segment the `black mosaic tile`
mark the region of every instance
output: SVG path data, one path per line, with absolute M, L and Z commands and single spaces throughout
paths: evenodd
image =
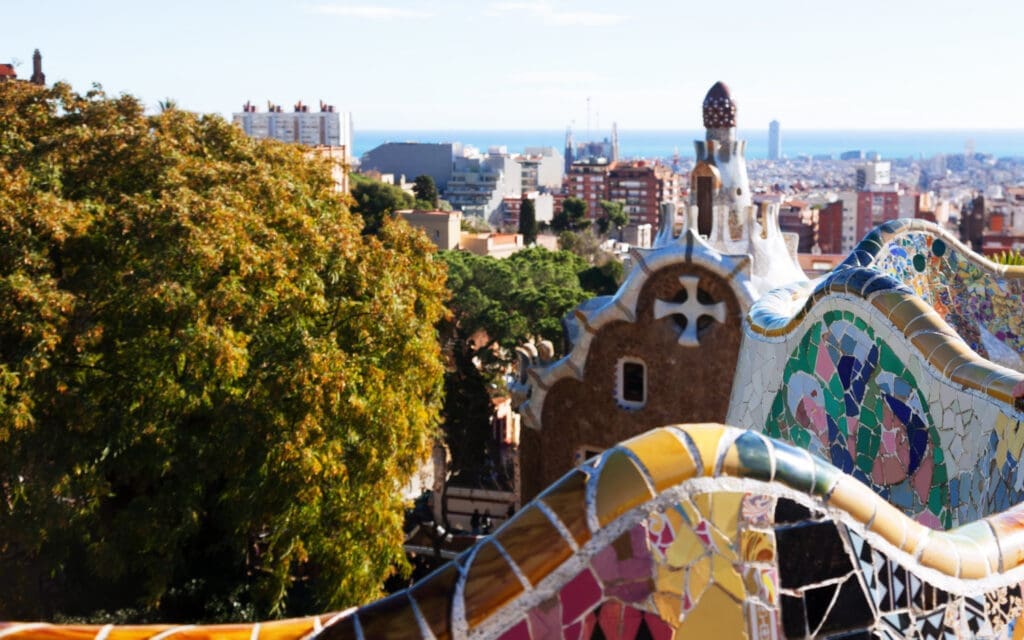
M 776 525 L 796 523 L 810 520 L 812 516 L 810 510 L 806 507 L 788 498 L 780 497 L 776 503 L 774 521 Z
M 777 554 L 780 578 L 782 588 L 798 588 L 816 584 L 849 574 L 853 569 L 848 553 L 836 527 L 831 521 L 776 529 Z
M 808 629 L 812 632 L 816 631 L 828 615 L 836 594 L 837 586 L 836 582 L 830 584 L 805 590 L 804 596 Z
M 807 636 L 807 618 L 803 598 L 782 594 L 780 599 L 782 624 L 784 633 L 787 638 L 802 638 Z
M 840 585 L 838 594 L 821 628 L 821 633 L 864 628 L 874 623 L 875 615 L 862 588 L 860 583 L 855 576 L 851 576 Z

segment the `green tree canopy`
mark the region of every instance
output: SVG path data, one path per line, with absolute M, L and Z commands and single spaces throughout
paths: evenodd
M 363 234 L 376 234 L 383 225 L 383 221 L 396 211 L 404 209 L 412 209 L 415 205 L 415 200 L 413 196 L 399 187 L 363 176 L 355 174 L 351 176 L 351 195 L 354 201 L 352 211 L 363 218 Z
M 487 482 L 496 451 L 491 448 L 489 419 L 492 411 L 488 389 L 498 392 L 503 389 L 503 375 L 514 354 L 514 348 L 530 340 L 549 339 L 559 350 L 563 342 L 562 318 L 591 294 L 582 287 L 579 275 L 588 265 L 576 255 L 562 251 L 554 252 L 536 246 L 515 253 L 504 260 L 457 251 L 441 252 L 448 266 L 448 287 L 453 295 L 449 303 L 451 314 L 444 331 L 452 348 L 444 410 L 446 436 L 452 455 L 452 466 L 459 484 L 492 488 Z
M 536 243 L 538 231 L 538 224 L 536 218 L 536 211 L 534 199 L 524 198 L 522 200 L 519 219 L 518 231 L 523 237 L 524 245 L 531 245 Z
M 96 615 L 97 610 L 133 609 L 140 619 L 223 619 L 339 608 L 376 598 L 391 567 L 402 564 L 402 506 L 395 491 L 427 452 L 437 425 L 443 371 L 434 327 L 444 313 L 444 266 L 426 240 L 403 225 L 384 222 L 377 236 L 360 236 L 360 222 L 333 191 L 327 165 L 306 158 L 297 146 L 251 140 L 225 120 L 171 108 L 148 118 L 135 97 L 108 98 L 97 89 L 82 97 L 61 83 L 48 90 L 25 83 L 0 83 L 0 439 L 0 619 Z
M 624 207 L 623 202 L 603 200 L 599 201 L 603 212 L 602 220 L 604 229 L 600 233 L 605 234 L 611 228 L 617 231 L 621 240 L 621 229 L 629 223 L 629 216 Z
M 561 211 L 557 212 L 553 217 L 551 225 L 552 229 L 557 232 L 568 231 L 581 231 L 588 228 L 591 223 L 586 217 L 588 207 L 586 201 L 575 197 L 568 197 L 563 201 Z
M 417 203 L 423 203 L 418 207 L 433 210 L 437 210 L 439 203 L 439 194 L 435 183 L 432 177 L 424 174 L 416 177 L 413 187 L 413 190 Z

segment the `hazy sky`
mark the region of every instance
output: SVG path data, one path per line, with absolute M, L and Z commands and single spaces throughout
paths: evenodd
M 249 99 L 265 111 L 267 99 L 289 108 L 298 99 L 315 106 L 320 99 L 352 112 L 357 129 L 559 129 L 574 123 L 578 131 L 586 128 L 589 95 L 591 127 L 650 128 L 694 129 L 700 126 L 700 103 L 711 84 L 720 79 L 732 87 L 741 127 L 762 128 L 774 117 L 789 129 L 842 128 L 1024 128 L 1024 3 L 1017 0 L 813 0 L 632 0 L 420 1 L 412 0 L 237 1 L 233 0 L 0 0 L 0 62 L 20 60 L 19 77 L 30 77 L 32 50 L 41 49 L 48 82 L 64 79 L 83 92 L 95 81 L 111 93 L 134 93 L 151 107 L 168 96 L 185 109 L 229 114 Z

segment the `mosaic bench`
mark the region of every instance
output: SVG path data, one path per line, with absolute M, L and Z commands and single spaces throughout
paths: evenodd
M 1024 500 L 1024 468 L 1019 464 L 1024 446 L 1024 415 L 1017 400 L 1024 374 L 983 357 L 995 350 L 984 326 L 989 326 L 1000 345 L 1013 349 L 1024 309 L 1019 292 L 1024 270 L 1004 268 L 974 254 L 932 224 L 921 221 L 895 221 L 873 230 L 842 265 L 819 281 L 780 287 L 758 300 L 748 311 L 736 377 L 726 422 L 746 425 L 826 458 L 908 515 L 933 528 L 950 528 L 1011 507 Z
M 941 316 L 976 353 L 991 361 L 1024 372 L 1021 356 L 1024 351 L 1024 276 L 1024 268 L 997 264 L 975 253 L 937 225 L 924 220 L 902 219 L 886 223 L 871 231 L 844 262 L 843 267 L 867 267 L 891 276 L 909 287 Z
M 565 475 L 493 534 L 413 587 L 352 612 L 254 625 L 162 627 L 53 626 L 44 624 L 0 624 L 0 638 L 92 638 L 112 640 L 151 638 L 272 638 L 372 639 L 381 638 L 618 639 L 823 637 L 828 638 L 1015 638 L 1024 631 L 1020 582 L 1024 579 L 1024 511 L 1011 509 L 947 531 L 936 531 L 912 520 L 853 477 L 807 451 L 755 432 L 717 425 L 690 425 L 658 428 L 620 444 Z

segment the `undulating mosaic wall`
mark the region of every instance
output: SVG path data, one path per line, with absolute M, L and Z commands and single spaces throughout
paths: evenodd
M 563 477 L 490 536 L 413 587 L 367 607 L 337 615 L 256 625 L 161 627 L 107 627 L 0 624 L 4 638 L 288 638 L 387 639 L 499 638 L 503 640 L 725 638 L 1018 638 L 1023 632 L 1021 588 L 1024 570 L 1024 514 L 1014 509 L 941 533 L 906 517 L 856 479 L 804 450 L 750 431 L 715 424 L 659 428 L 619 445 Z
M 736 379 L 749 382 L 735 385 L 727 422 L 747 425 L 818 454 L 869 486 L 903 512 L 932 528 L 947 528 L 1017 505 L 1024 497 L 1024 469 L 1019 464 L 1024 446 L 1024 414 L 1017 408 L 1012 389 L 1024 376 L 987 360 L 969 346 L 945 319 L 954 317 L 961 326 L 976 326 L 982 318 L 948 310 L 990 310 L 997 306 L 981 282 L 1002 282 L 997 275 L 980 276 L 984 261 L 925 223 L 896 223 L 872 232 L 846 263 L 816 284 L 796 284 L 774 291 L 753 305 L 748 315 Z M 932 292 L 936 305 L 919 295 L 911 287 Z M 949 265 L 959 265 L 958 275 L 946 278 Z
M 974 253 L 936 226 L 920 220 L 899 220 L 884 225 L 870 233 L 846 263 L 850 265 L 859 264 L 891 275 L 908 286 L 943 317 L 976 353 L 994 362 L 1024 372 L 1021 354 L 1024 348 L 1024 273 L 993 264 Z

